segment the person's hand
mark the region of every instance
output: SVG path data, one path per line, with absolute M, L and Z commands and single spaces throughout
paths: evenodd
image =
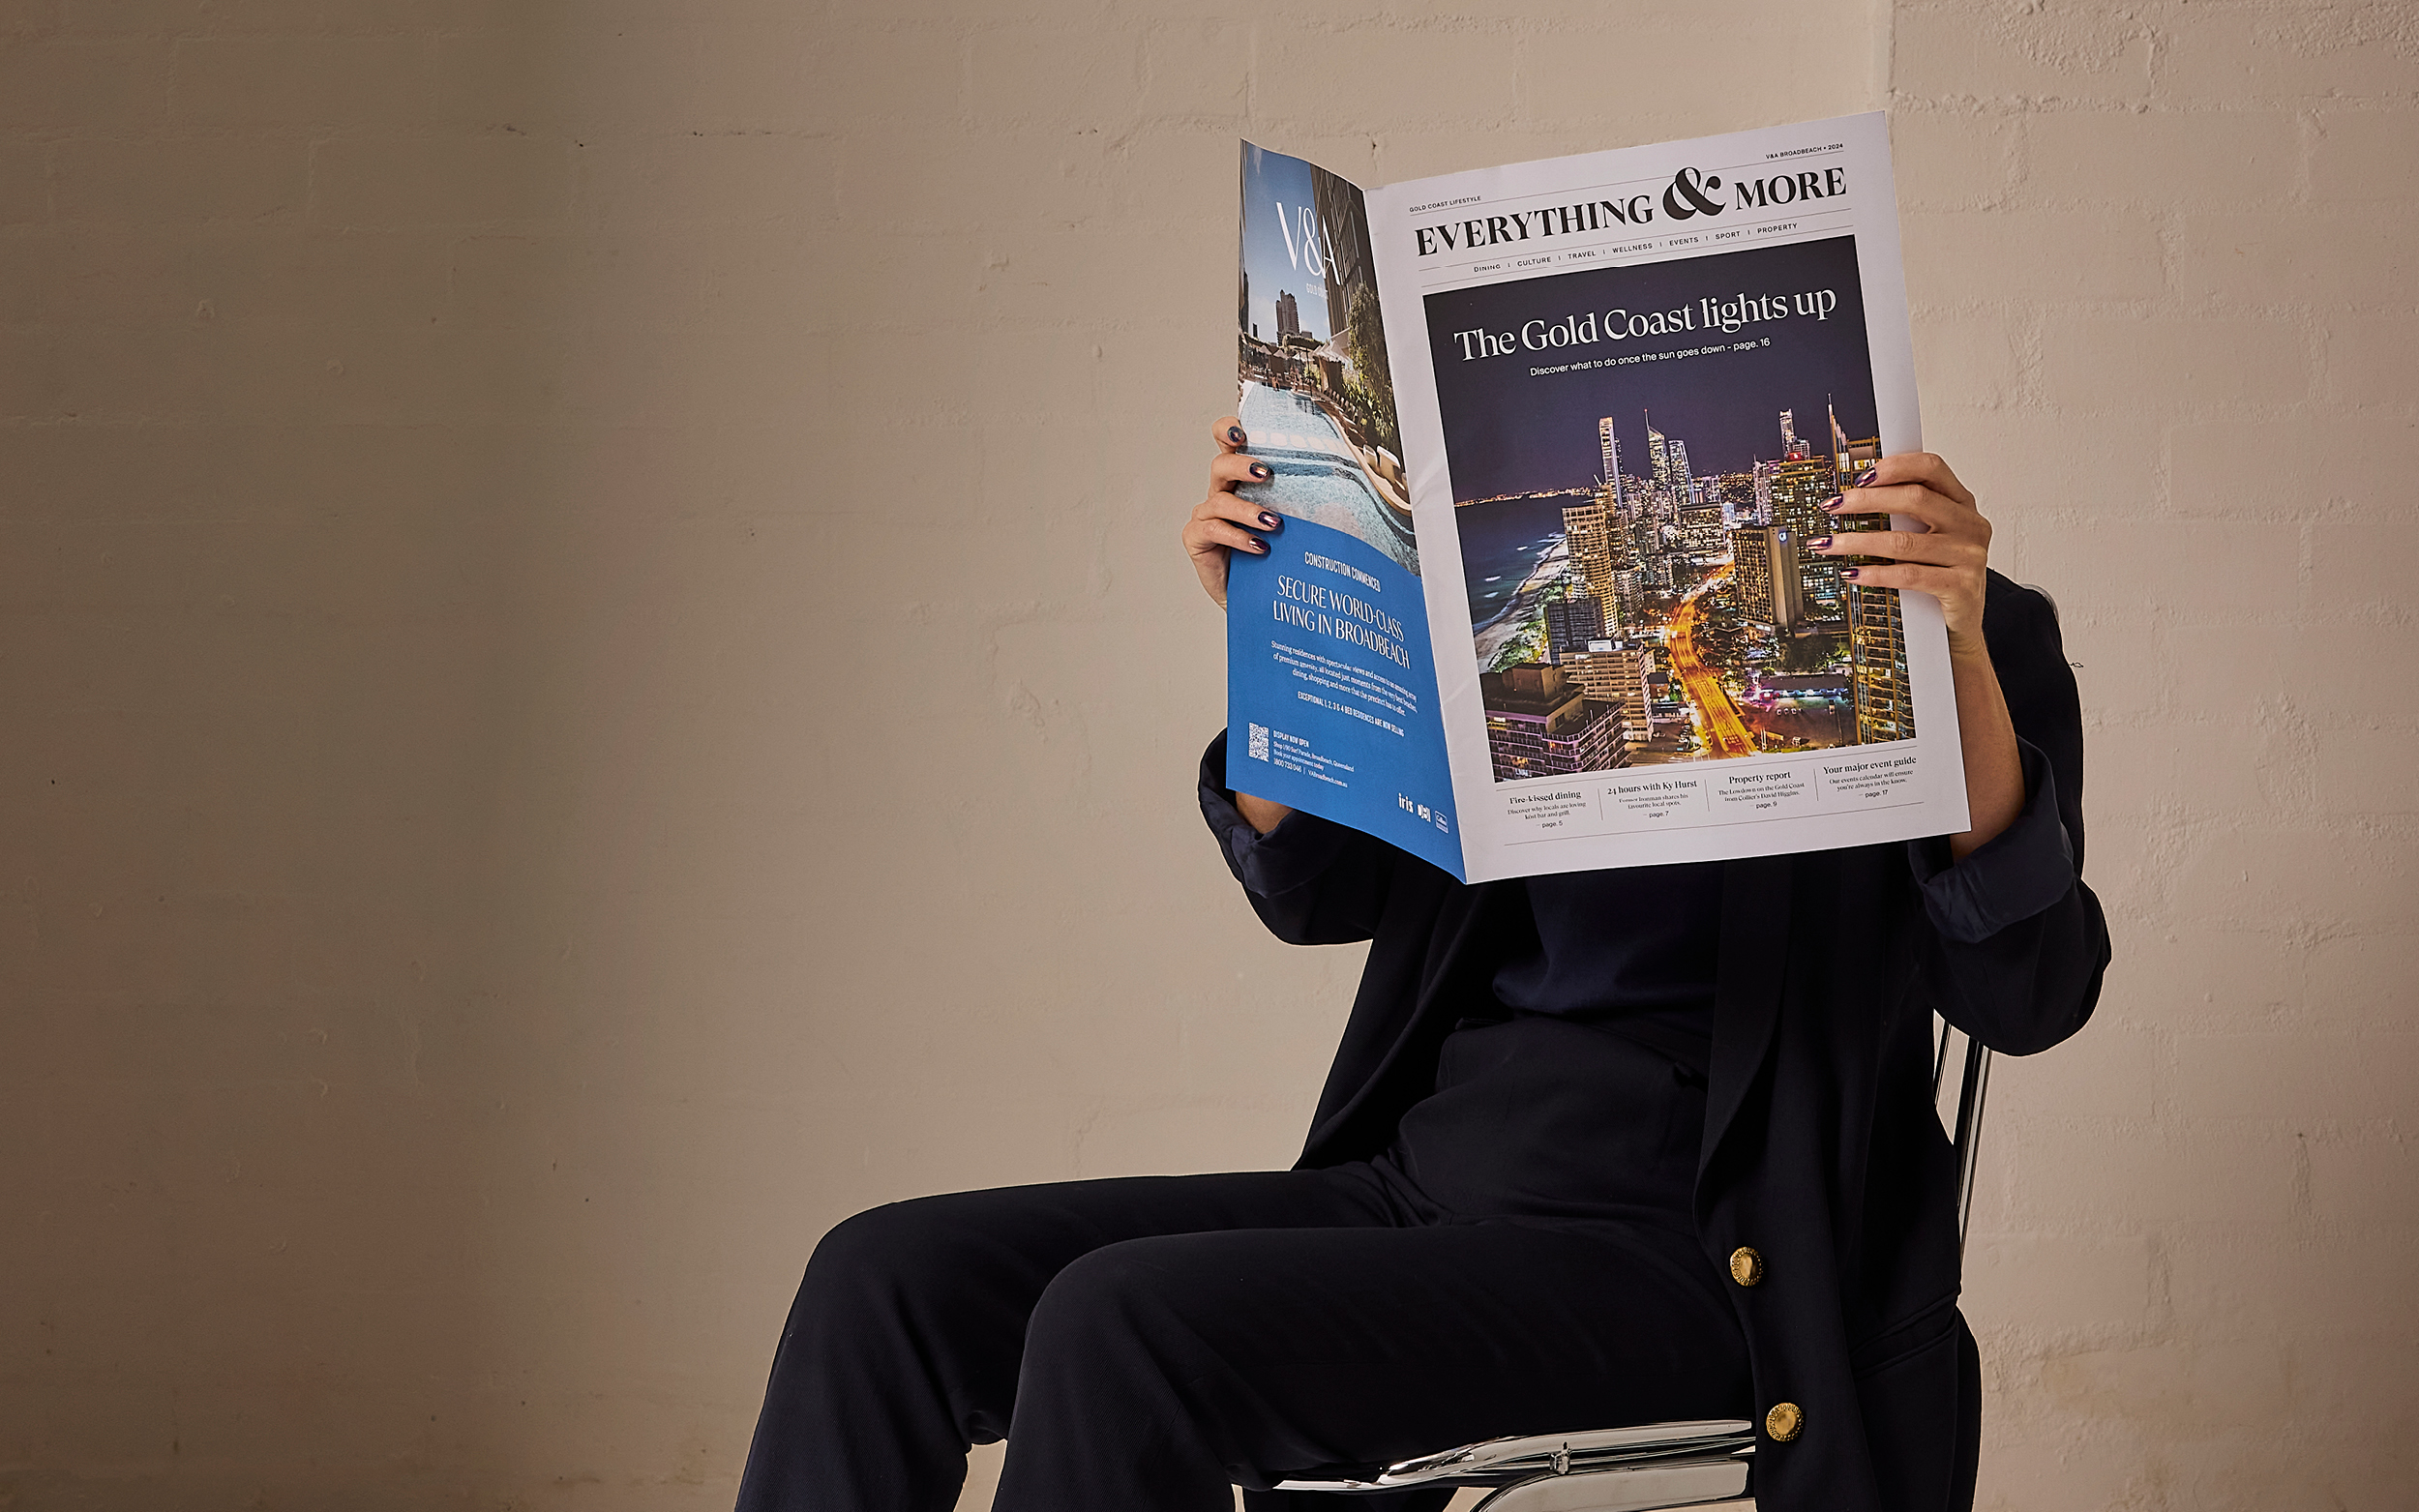
M 1212 435 L 1219 452 L 1210 468 L 1210 488 L 1207 497 L 1193 510 L 1180 535 L 1205 590 L 1221 608 L 1225 607 L 1230 550 L 1240 549 L 1264 555 L 1269 548 L 1258 532 L 1281 529 L 1280 517 L 1235 494 L 1232 490 L 1240 484 L 1267 481 L 1273 476 L 1271 468 L 1244 454 L 1247 437 L 1238 418 L 1231 416 L 1216 422 Z
M 1947 626 L 1970 828 L 1948 838 L 1953 858 L 1960 860 L 2007 829 L 2022 812 L 2027 797 L 2015 729 L 1982 632 L 1991 526 L 1946 463 L 1932 454 L 1904 454 L 1884 459 L 1826 507 L 1836 516 L 1886 512 L 1913 518 L 1923 530 L 1842 531 L 1807 544 L 1820 554 L 1879 556 L 1887 561 L 1841 567 L 1841 577 L 1860 585 L 1923 591 L 1939 599 Z
M 1887 513 L 1913 518 L 1920 530 L 1845 531 L 1808 541 L 1808 548 L 1827 556 L 1859 555 L 1888 559 L 1882 563 L 1841 567 L 1841 578 L 1861 585 L 1916 590 L 1933 595 L 1941 603 L 1953 656 L 1986 656 L 1982 633 L 1990 524 L 1942 458 L 1918 452 L 1884 458 L 1826 508 L 1837 514 Z
M 1256 532 L 1281 529 L 1281 518 L 1236 495 L 1232 490 L 1240 484 L 1270 480 L 1273 470 L 1243 453 L 1248 439 L 1238 417 L 1228 416 L 1213 426 L 1213 439 L 1219 454 L 1210 465 L 1209 495 L 1192 511 L 1180 535 L 1206 591 L 1222 609 L 1226 606 L 1229 551 L 1239 549 L 1264 555 L 1269 547 Z M 1231 795 L 1240 815 L 1259 834 L 1269 834 L 1292 812 L 1290 808 L 1239 791 Z

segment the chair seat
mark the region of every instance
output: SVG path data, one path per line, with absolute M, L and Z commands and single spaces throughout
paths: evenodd
M 1370 1480 L 1284 1480 L 1278 1491 L 1378 1492 L 1434 1485 L 1508 1487 L 1522 1482 L 1698 1462 L 1735 1467 L 1742 1475 L 1755 1443 L 1750 1424 L 1744 1420 L 1711 1420 L 1651 1424 L 1550 1435 L 1508 1437 L 1393 1463 Z

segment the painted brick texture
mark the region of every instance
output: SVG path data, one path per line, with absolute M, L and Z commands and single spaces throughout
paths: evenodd
M 818 1234 L 852 1209 L 930 1190 L 1053 1177 L 1285 1163 L 1350 995 L 1354 952 L 1288 952 L 1258 935 L 1204 845 L 1185 793 L 1220 706 L 1218 625 L 1172 545 L 1224 389 L 1235 137 L 1245 130 L 1378 176 L 1868 106 L 1882 53 L 1867 10 L 1737 2 L 1687 18 L 1652 7 L 1251 8 L 1225 15 L 1067 3 L 501 7 L 457 0 L 45 0 L 0 15 L 0 1198 L 15 1239 L 0 1258 L 0 1505 L 727 1507 L 786 1300 Z M 1687 85 L 1685 64 L 1752 23 L 1806 66 L 1757 61 L 1757 104 Z
M 2008 568 L 2058 593 L 2093 727 L 2092 862 L 2121 941 L 2103 1021 L 2071 1049 L 2001 1068 L 1968 1293 L 1993 1373 L 1986 1507 L 2390 1507 L 2418 1322 L 2387 1268 L 2414 1223 L 2410 717 L 2386 690 L 2412 648 L 2399 460 L 2414 442 L 2411 29 L 2392 8 L 1657 4 L 1492 0 L 1190 10 L 1038 0 L 623 0 L 513 8 L 463 0 L 36 0 L 0 16 L 0 1506 L 726 1507 L 782 1311 L 815 1237 L 857 1207 L 945 1187 L 1287 1162 L 1347 1004 L 1358 953 L 1276 947 L 1235 901 L 1184 796 L 1221 705 L 1218 624 L 1173 546 L 1227 389 L 1234 137 L 1246 133 L 1372 179 L 1892 104 L 1930 438 L 1985 495 Z
M 1930 444 L 1986 476 L 2003 567 L 2058 594 L 2090 726 L 2092 868 L 2119 942 L 2099 1022 L 2071 1048 L 2001 1068 L 1965 1303 L 1983 1340 L 1992 1387 L 1980 1505 L 1992 1509 L 2389 1507 L 2406 1500 L 2407 1457 L 2392 1447 L 2419 1322 L 2392 1269 L 2419 1216 L 2408 1130 L 2419 1108 L 2403 978 L 2419 953 L 2411 859 L 2415 725 L 2378 682 L 2419 640 L 2396 561 L 2412 546 L 2402 460 L 2413 435 L 2410 254 L 2419 34 L 2407 10 L 2314 6 L 1974 7 L 1914 4 L 1896 9 L 1891 79 Z

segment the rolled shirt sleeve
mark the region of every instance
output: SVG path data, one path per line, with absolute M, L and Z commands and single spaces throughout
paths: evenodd
M 2026 806 L 2011 826 L 1961 860 L 1953 861 L 1946 837 L 1933 837 L 1909 843 L 1909 856 L 1930 921 L 1946 937 L 1963 943 L 1977 943 L 2051 906 L 2076 883 L 2073 847 L 2059 814 L 2054 773 L 2045 754 L 2018 736 L 2018 746 L 2027 791 Z

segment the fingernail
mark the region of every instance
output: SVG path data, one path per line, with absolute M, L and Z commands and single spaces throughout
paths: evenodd
M 1269 549 L 1267 542 L 1256 537 L 1252 539 L 1252 547 L 1255 551 L 1264 554 Z
M 1280 528 L 1281 520 L 1272 514 L 1263 512 L 1258 518 L 1264 527 L 1272 530 Z
M 1853 567 L 1844 567 L 1839 570 L 1839 576 L 1846 579 L 1854 579 L 1860 577 L 1860 569 Z
M 1835 538 L 1831 534 L 1809 539 L 1806 544 L 1808 548 L 1819 549 L 1829 547 Z
M 1835 512 L 1840 509 L 1844 503 L 1844 495 L 1835 495 L 1823 503 L 1822 508 L 1826 511 Z
M 1228 439 L 1234 444 L 1240 445 L 1245 441 L 1245 432 L 1239 427 L 1231 427 L 1227 430 Z
M 1249 471 L 1254 478 L 1261 480 L 1267 480 L 1272 478 L 1272 472 L 1267 465 L 1255 462 L 1250 464 Z
M 1877 467 L 1867 467 L 1859 473 L 1853 481 L 1851 486 L 1860 488 L 1869 485 L 1877 474 Z

